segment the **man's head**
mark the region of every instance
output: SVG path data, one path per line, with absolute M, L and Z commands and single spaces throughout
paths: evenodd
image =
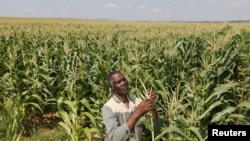
M 113 92 L 114 94 L 121 95 L 127 95 L 129 93 L 129 89 L 128 82 L 125 77 L 121 71 L 113 71 L 109 73 L 107 77 L 107 81 L 108 85 Z

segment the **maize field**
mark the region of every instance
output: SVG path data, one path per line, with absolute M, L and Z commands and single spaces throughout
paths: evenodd
M 130 94 L 138 96 L 143 91 L 144 87 L 155 89 L 158 96 L 155 106 L 162 121 L 161 133 L 151 135 L 152 128 L 149 119 L 146 115 L 142 120 L 145 127 L 144 133 L 145 141 L 152 139 L 156 141 L 207 141 L 207 126 L 211 124 L 228 124 L 241 125 L 250 124 L 250 23 L 201 23 L 145 22 L 107 21 L 98 21 L 71 19 L 44 19 L 0 18 L 0 141 L 29 141 L 34 139 L 40 129 L 60 129 L 61 135 L 41 137 L 36 140 L 43 141 L 56 140 L 79 141 L 102 141 L 105 135 L 101 111 L 102 106 L 112 95 L 106 83 L 106 74 L 112 70 L 121 70 L 126 75 L 131 89 Z

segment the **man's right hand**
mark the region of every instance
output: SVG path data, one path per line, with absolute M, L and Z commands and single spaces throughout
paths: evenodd
M 141 117 L 142 116 L 149 111 L 153 110 L 154 109 L 153 105 L 153 101 L 150 99 L 146 99 L 142 101 L 136 108 L 134 112 L 135 113 L 136 113 Z
M 137 106 L 135 110 L 129 118 L 126 123 L 127 123 L 127 125 L 131 132 L 134 129 L 135 125 L 140 118 L 141 117 L 148 112 L 154 109 L 153 105 L 153 101 L 149 99 L 146 99 L 144 100 Z

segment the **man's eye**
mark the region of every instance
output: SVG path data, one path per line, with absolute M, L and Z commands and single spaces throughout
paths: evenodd
M 118 84 L 122 81 L 118 81 L 116 82 L 114 83 L 117 84 Z

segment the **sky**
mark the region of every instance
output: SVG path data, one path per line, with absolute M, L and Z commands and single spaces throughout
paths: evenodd
M 107 19 L 112 20 L 135 21 L 220 21 L 243 20 L 250 20 L 250 0 L 0 0 L 0 17 L 20 17 L 43 18 L 65 18 L 88 19 Z

